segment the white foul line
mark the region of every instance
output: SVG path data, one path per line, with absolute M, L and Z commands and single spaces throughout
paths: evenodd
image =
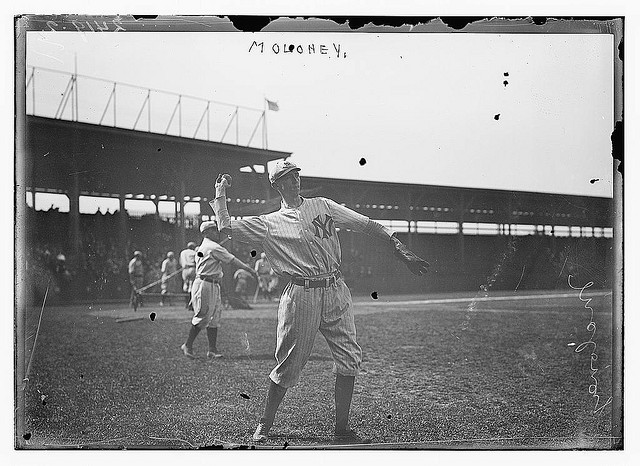
M 465 303 L 470 302 L 503 301 L 533 300 L 538 299 L 569 298 L 575 298 L 579 297 L 579 292 L 574 293 L 541 294 L 535 295 L 509 296 L 479 297 L 457 298 L 447 298 L 407 301 L 379 301 L 364 303 L 359 302 L 353 304 L 370 306 L 375 305 L 382 305 L 386 306 L 391 305 L 430 304 Z M 611 295 L 611 291 L 595 291 L 588 294 L 589 297 L 598 296 L 604 296 Z

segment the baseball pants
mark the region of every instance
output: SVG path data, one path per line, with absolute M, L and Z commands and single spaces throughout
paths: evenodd
M 335 284 L 327 288 L 306 288 L 290 283 L 286 286 L 281 297 L 278 313 L 277 344 L 275 357 L 277 364 L 270 374 L 270 380 L 285 388 L 293 387 L 298 381 L 301 373 L 311 353 L 318 330 L 322 333 L 331 351 L 334 363 L 332 372 L 346 376 L 354 376 L 359 373 L 362 356 L 362 351 L 356 341 L 356 332 L 350 291 L 341 278 Z
M 221 300 L 220 287 L 218 283 L 209 282 L 196 278 L 193 284 L 191 292 L 191 303 L 194 310 L 194 315 L 191 321 L 192 325 L 202 328 L 206 327 L 213 328 L 219 327 L 222 313 L 222 304 Z
M 196 276 L 196 271 L 195 267 L 185 267 L 182 271 L 183 287 L 183 291 L 189 293 L 193 285 L 194 280 Z
M 143 287 L 143 281 L 144 277 L 142 276 L 136 276 L 132 278 L 130 278 L 131 287 L 131 291 L 130 302 L 133 303 L 135 298 L 135 291 Z
M 270 275 L 259 275 L 258 280 L 259 286 L 261 290 L 268 291 L 271 277 Z

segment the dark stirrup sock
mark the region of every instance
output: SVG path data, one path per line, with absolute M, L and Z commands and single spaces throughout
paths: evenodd
M 343 376 L 338 374 L 336 375 L 335 388 L 335 422 L 336 420 L 335 429 L 336 433 L 348 431 L 350 407 L 354 388 L 355 376 Z

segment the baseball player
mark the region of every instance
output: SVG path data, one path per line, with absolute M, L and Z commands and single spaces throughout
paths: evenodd
M 174 253 L 170 251 L 167 254 L 161 265 L 162 280 L 161 285 L 161 300 L 160 305 L 164 307 L 167 293 L 176 293 L 176 282 L 177 277 L 174 275 L 178 268 L 178 261 L 174 258 Z M 171 304 L 171 300 L 169 297 L 169 304 Z
M 327 198 L 304 198 L 300 196 L 299 167 L 288 161 L 278 161 L 269 172 L 270 183 L 282 197 L 280 210 L 264 215 L 231 221 L 226 204 L 226 190 L 231 184 L 230 175 L 221 175 L 216 182 L 216 196 L 210 203 L 220 224 L 221 234 L 263 249 L 275 273 L 289 281 L 282 293 L 279 306 L 276 351 L 276 365 L 270 374 L 269 388 L 263 414 L 253 435 L 254 442 L 265 441 L 273 424 L 277 410 L 288 388 L 296 384 L 312 350 L 316 334 L 319 330 L 325 338 L 332 353 L 335 375 L 335 439 L 337 443 L 365 443 L 369 441 L 350 429 L 348 421 L 355 380 L 361 365 L 361 348 L 357 343 L 351 296 L 340 272 L 341 250 L 336 227 L 354 230 L 385 241 L 414 274 L 421 275 L 427 271 L 428 263 L 411 252 L 397 239 L 392 231 L 376 222 Z
M 188 242 L 187 248 L 180 252 L 179 262 L 182 269 L 183 291 L 187 294 L 185 307 L 192 311 L 190 304 L 190 293 L 196 274 L 195 262 L 196 254 L 195 249 L 197 245 L 193 242 Z
M 258 289 L 265 299 L 269 301 L 271 300 L 271 280 L 274 273 L 272 268 L 268 261 L 264 252 L 262 251 L 260 259 L 257 260 L 255 264 L 255 269 L 258 274 Z
M 243 300 L 247 300 L 249 281 L 253 276 L 245 270 L 240 268 L 235 271 L 234 275 L 235 287 L 235 292 L 238 297 Z
M 141 251 L 134 251 L 134 257 L 129 261 L 128 268 L 129 280 L 132 288 L 131 292 L 130 303 L 136 310 L 135 300 L 137 299 L 140 308 L 143 304 L 142 296 L 136 297 L 136 290 L 143 286 L 144 276 L 144 270 Z
M 255 276 L 255 271 L 249 266 L 236 258 L 217 242 L 220 240 L 216 221 L 206 221 L 201 224 L 200 230 L 203 235 L 203 240 L 201 244 L 196 250 L 196 276 L 191 291 L 191 303 L 194 315 L 191 321 L 191 325 L 186 343 L 181 346 L 184 355 L 194 360 L 193 344 L 201 329 L 206 328 L 208 343 L 207 359 L 213 359 L 223 357 L 217 350 L 217 334 L 221 319 L 222 305 L 219 282 L 223 275 L 222 263 L 226 263 L 245 270 Z

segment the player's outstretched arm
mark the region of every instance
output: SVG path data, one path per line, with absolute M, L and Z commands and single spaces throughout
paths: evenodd
M 258 276 L 257 272 L 255 270 L 245 263 L 236 258 L 234 258 L 231 264 L 235 266 L 235 267 L 243 269 L 250 273 L 254 278 L 257 278 Z
M 420 276 L 426 273 L 430 265 L 427 261 L 416 255 L 405 246 L 401 241 L 396 238 L 395 234 L 393 234 L 390 239 L 393 248 L 393 252 L 396 257 L 403 262 L 412 273 Z
M 227 232 L 227 237 L 230 232 L 231 224 L 231 220 L 227 208 L 226 193 L 226 189 L 231 186 L 231 176 L 227 174 L 222 175 L 218 175 L 215 185 L 215 199 L 209 203 L 214 211 L 218 224 L 219 231 L 224 234 Z M 229 230 L 226 232 L 222 230 L 228 229 Z
M 209 204 L 213 210 L 217 221 L 219 230 L 221 234 L 221 243 L 231 240 L 233 234 L 233 240 L 250 245 L 258 245 L 262 243 L 268 232 L 266 225 L 260 216 L 253 216 L 240 219 L 231 220 L 227 206 L 227 200 L 226 189 L 231 186 L 231 176 L 227 174 L 218 176 L 215 185 L 215 199 L 209 201 Z
M 328 199 L 326 201 L 333 215 L 334 220 L 337 226 L 346 228 L 364 233 L 371 237 L 390 242 L 393 248 L 394 255 L 400 260 L 404 262 L 412 273 L 419 275 L 426 273 L 430 264 L 410 251 L 401 241 L 399 241 L 392 230 L 375 221 L 359 213 Z

